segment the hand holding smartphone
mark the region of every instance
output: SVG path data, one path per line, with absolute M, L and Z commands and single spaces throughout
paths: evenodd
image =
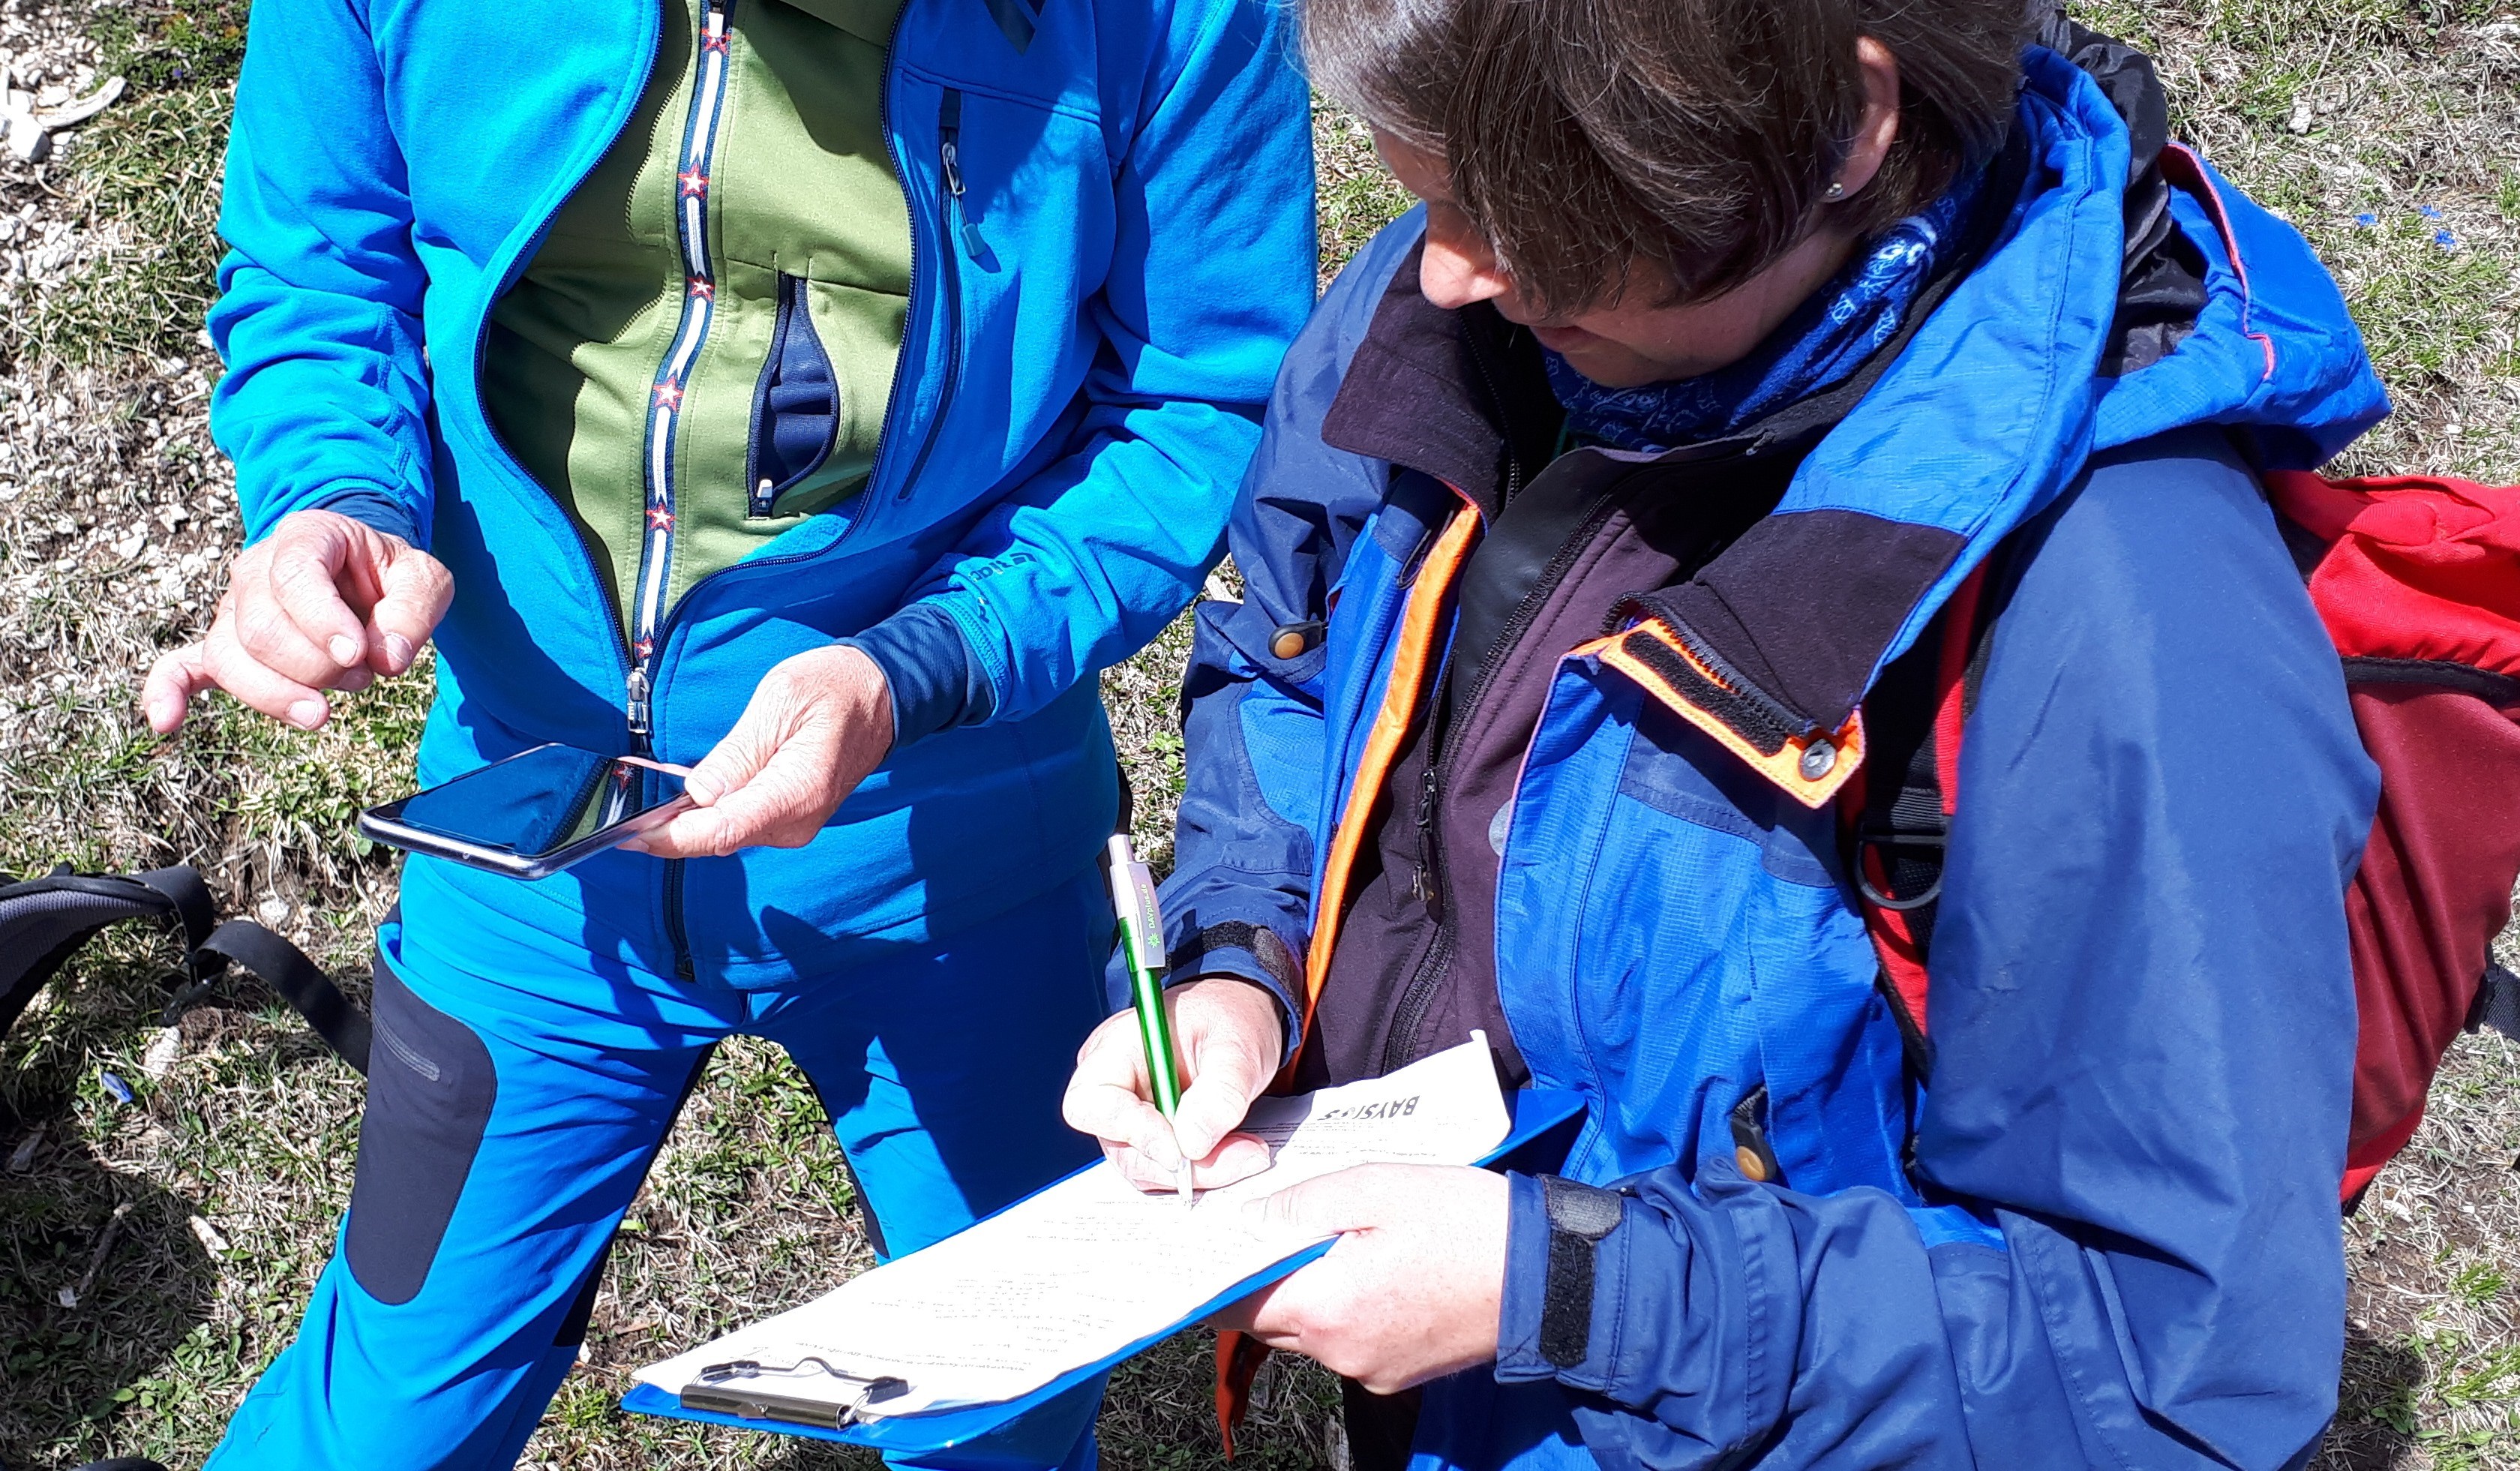
M 689 769 L 638 758 L 605 756 L 555 743 L 539 746 L 408 797 L 364 810 L 358 830 L 373 841 L 517 878 L 538 881 L 655 827 L 694 804 L 684 789 Z

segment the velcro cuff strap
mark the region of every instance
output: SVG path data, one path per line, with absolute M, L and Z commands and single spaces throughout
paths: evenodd
M 1193 978 L 1198 961 L 1211 951 L 1223 949 L 1245 949 L 1273 982 L 1291 997 L 1299 991 L 1303 979 L 1300 961 L 1274 931 L 1244 921 L 1229 921 L 1208 926 L 1197 932 L 1177 951 L 1166 959 L 1175 977 L 1185 980 Z
M 1589 1357 L 1598 1246 L 1623 1219 L 1623 1200 L 1619 1194 L 1549 1174 L 1539 1177 L 1550 1230 L 1539 1349 L 1544 1359 L 1560 1370 L 1575 1367 Z

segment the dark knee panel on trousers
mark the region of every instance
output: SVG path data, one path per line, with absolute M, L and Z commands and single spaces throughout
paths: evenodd
M 421 1292 L 483 1139 L 496 1096 L 496 1080 L 487 1046 L 467 1027 L 412 994 L 380 954 L 375 964 L 374 1047 L 345 1242 L 346 1264 L 362 1289 L 387 1306 L 409 1303 Z

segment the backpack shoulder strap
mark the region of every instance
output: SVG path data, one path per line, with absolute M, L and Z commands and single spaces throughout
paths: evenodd
M 0 1034 L 5 1034 L 42 988 L 94 934 L 116 923 L 145 918 L 164 920 L 174 909 L 173 901 L 160 892 L 130 878 L 74 874 L 64 867 L 48 875 L 0 887 Z
M 268 983 L 337 1053 L 364 1075 L 371 1033 L 367 1016 L 294 944 L 262 925 L 244 919 L 217 924 L 216 905 L 197 868 L 180 865 L 131 876 L 76 874 L 64 867 L 38 879 L 0 885 L 0 1035 L 7 1033 L 40 989 L 96 933 L 114 924 L 141 919 L 180 924 L 185 940 L 185 968 L 164 983 L 171 995 L 162 1018 L 166 1026 L 206 996 L 232 962 Z
M 371 1018 L 338 988 L 329 976 L 289 940 L 255 921 L 239 919 L 222 924 L 197 947 L 223 968 L 231 961 L 268 984 L 338 1056 L 364 1077 L 368 1071 L 371 1040 Z
M 1933 1057 L 1928 1026 L 1926 967 L 1940 897 L 1952 815 L 1956 811 L 1962 732 L 1982 679 L 1998 601 L 1989 592 L 1990 575 L 2002 554 L 2000 548 L 1957 588 L 1941 614 L 1912 649 L 1890 665 L 1864 703 L 1868 759 L 1840 799 L 1844 851 L 1879 963 L 1876 983 L 1900 1026 L 1909 1067 L 1920 1079 L 1931 1076 Z

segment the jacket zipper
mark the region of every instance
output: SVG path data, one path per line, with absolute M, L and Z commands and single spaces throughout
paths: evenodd
M 1417 1034 L 1451 963 L 1455 942 L 1454 904 L 1439 901 L 1444 893 L 1438 825 L 1441 790 L 1452 774 L 1459 747 L 1454 728 L 1439 728 L 1421 785 L 1417 819 L 1419 854 L 1411 890 L 1437 922 L 1437 937 L 1425 960 L 1406 984 L 1396 1004 L 1394 1026 L 1387 1035 L 1381 1071 L 1386 1075 L 1413 1060 Z M 1530 626 L 1551 591 L 1560 582 L 1606 520 L 1615 503 L 1605 494 L 1558 548 L 1508 621 L 1452 721 L 1453 726 L 1466 726 L 1493 683 L 1502 658 Z M 1445 692 L 1439 687 L 1434 698 L 1441 700 Z
M 679 326 L 652 383 L 643 464 L 645 529 L 634 594 L 631 633 L 632 668 L 625 683 L 629 730 L 639 756 L 652 755 L 654 659 L 665 615 L 673 550 L 676 496 L 674 458 L 688 382 L 713 320 L 715 280 L 708 243 L 709 190 L 728 83 L 730 0 L 705 0 L 695 79 L 677 168 L 677 236 L 686 282 Z
M 652 728 L 652 667 L 655 653 L 662 648 L 681 610 L 704 584 L 738 570 L 758 571 L 810 558 L 818 553 L 799 553 L 781 557 L 752 559 L 733 568 L 719 569 L 697 580 L 674 607 L 663 611 L 648 633 L 644 653 L 634 644 L 627 652 L 631 665 L 627 687 L 631 730 L 637 754 L 649 755 Z M 906 499 L 934 443 L 960 376 L 961 313 L 951 220 L 939 211 L 945 266 L 943 287 L 949 314 L 949 353 L 944 389 L 917 458 L 896 499 Z M 687 937 L 683 896 L 684 860 L 666 862 L 663 923 L 679 976 L 689 980 L 696 974 Z M 940 165 L 950 164 L 948 190 L 957 202 L 963 193 L 958 155 L 961 92 L 948 88 L 940 115 Z M 902 25 L 896 21 L 894 40 L 888 43 L 878 114 L 884 117 L 888 150 L 894 157 L 896 176 L 907 181 L 908 171 L 900 155 L 897 134 L 889 124 L 894 47 Z M 919 300 L 921 261 L 920 235 L 915 218 L 911 232 L 911 300 Z M 708 12 L 714 21 L 714 34 L 722 38 L 733 0 L 709 0 Z M 891 424 L 902 401 L 906 374 L 896 373 L 886 409 L 885 425 Z M 870 488 L 880 483 L 882 468 L 892 446 L 879 433 L 878 462 L 870 476 Z M 833 545 L 846 541 L 869 518 L 856 517 Z M 720 39 L 717 77 L 722 91 L 726 74 L 724 41 Z M 700 99 L 696 85 L 695 112 Z M 648 578 L 643 565 L 642 586 Z
M 681 613 L 702 586 L 735 573 L 757 573 L 820 556 L 844 543 L 868 521 L 865 515 L 855 518 L 831 546 L 814 551 L 748 559 L 733 567 L 718 569 L 698 579 L 664 615 L 652 635 L 656 649 L 661 649 Z M 948 237 L 946 290 L 951 329 L 945 388 L 916 462 L 897 499 L 906 498 L 918 466 L 923 465 L 941 425 L 948 402 L 959 380 L 961 322 L 959 295 L 950 246 L 951 222 L 939 221 Z M 891 51 L 888 44 L 880 107 L 886 121 L 887 150 L 892 154 L 897 177 L 909 177 L 889 118 L 889 100 L 892 82 Z M 921 235 L 915 215 L 909 237 L 912 257 L 911 295 L 914 316 L 920 297 L 922 262 Z M 884 467 L 892 457 L 895 443 L 879 430 L 878 458 L 868 481 L 870 490 L 882 483 Z M 883 424 L 888 429 L 901 406 L 906 375 L 897 372 L 887 401 Z M 652 689 L 644 678 L 636 689 L 644 714 Z M 959 117 L 960 92 L 949 92 L 948 115 Z M 960 194 L 959 159 L 953 176 L 955 193 Z M 975 237 L 976 227 L 966 223 L 965 236 Z M 901 26 L 898 20 L 894 28 L 896 43 Z M 916 2 L 908 0 L 903 17 Z M 916 334 L 905 333 L 905 345 Z
M 704 0 L 694 85 L 677 167 L 675 218 L 686 284 L 680 322 L 652 385 L 643 466 L 645 530 L 633 602 L 631 667 L 624 685 L 628 728 L 637 756 L 652 755 L 654 663 L 666 618 L 676 501 L 674 457 L 689 379 L 713 321 L 715 279 L 708 242 L 709 193 L 728 86 L 730 55 L 729 18 L 734 0 Z M 689 980 L 697 975 L 683 919 L 684 860 L 670 858 L 664 867 L 663 925 L 678 977 Z
M 1436 827 L 1440 775 L 1436 758 L 1440 754 L 1440 726 L 1435 737 L 1439 750 L 1431 754 L 1423 775 L 1417 813 L 1418 854 L 1411 886 L 1413 896 L 1435 910 L 1437 894 Z M 1508 405 L 1485 354 L 1473 338 L 1469 354 L 1491 401 L 1496 405 L 1500 423 L 1506 420 Z M 1520 492 L 1523 468 L 1518 455 L 1512 452 L 1508 436 L 1505 490 L 1499 505 L 1499 519 Z M 1438 717 L 1449 693 L 1449 680 L 1437 684 L 1429 713 L 1430 720 Z M 1487 684 L 1487 665 L 1483 665 L 1480 678 L 1462 707 L 1464 717 Z M 1552 583 L 1564 571 L 1555 560 L 1544 573 L 1544 583 Z M 1508 621 L 1508 634 L 1517 630 L 1516 621 Z M 1517 609 L 1513 620 L 1523 619 L 1522 609 Z
M 1440 926 L 1425 959 L 1403 991 L 1395 1008 L 1393 1024 L 1387 1035 L 1379 1072 L 1385 1076 L 1416 1060 L 1417 1040 L 1437 991 L 1437 980 L 1449 970 L 1455 942 L 1453 927 L 1447 922 Z
M 939 438 L 946 409 L 959 386 L 961 366 L 962 314 L 960 309 L 958 229 L 968 246 L 977 241 L 976 224 L 970 220 L 965 203 L 966 188 L 959 158 L 963 91 L 949 87 L 942 90 L 939 115 L 939 169 L 944 191 L 940 200 L 939 222 L 942 298 L 947 310 L 945 374 L 936 408 L 895 497 L 897 501 L 909 498 Z M 900 377 L 896 375 L 895 399 L 898 403 Z

